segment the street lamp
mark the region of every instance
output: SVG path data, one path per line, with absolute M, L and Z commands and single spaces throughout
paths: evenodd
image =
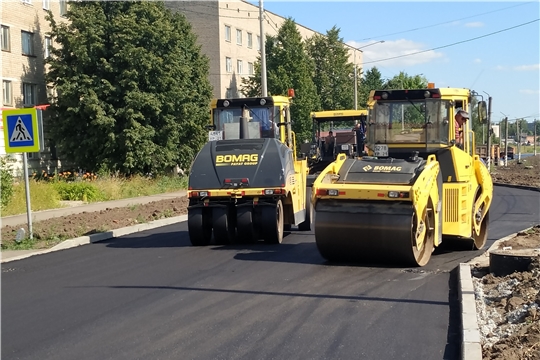
M 491 160 L 492 162 L 491 155 L 491 118 L 492 102 L 492 98 L 490 94 L 484 91 L 488 96 L 488 100 L 487 129 L 487 150 L 488 170 L 492 169 L 491 168 Z M 498 155 L 499 155 L 500 158 L 500 152 Z
M 260 35 L 261 57 L 261 96 L 266 97 L 267 95 L 267 76 L 266 63 L 265 44 L 264 21 L 263 0 L 259 0 L 259 9 L 260 31 Z
M 504 166 L 506 167 L 508 164 L 508 115 L 507 115 L 502 112 L 499 112 L 505 116 L 505 153 Z
M 357 48 L 353 48 L 354 50 L 354 109 L 357 110 L 357 74 L 356 55 L 356 50 L 358 50 L 377 44 L 386 42 L 383 40 L 379 40 L 381 41 L 374 42 Z

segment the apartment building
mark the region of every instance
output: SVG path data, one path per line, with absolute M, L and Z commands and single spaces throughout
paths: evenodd
M 241 97 L 242 78 L 251 76 L 254 72 L 254 65 L 260 55 L 261 44 L 259 12 L 259 7 L 243 0 L 215 1 L 165 1 L 166 7 L 184 14 L 192 26 L 202 50 L 210 58 L 210 81 L 214 89 L 214 97 Z M 48 95 L 53 89 L 48 87 L 45 81 L 46 66 L 45 61 L 49 53 L 49 47 L 54 45 L 46 34 L 50 29 L 48 22 L 45 18 L 46 11 L 50 10 L 57 21 L 66 21 L 64 17 L 68 4 L 67 0 L 9 0 L 1 2 L 1 32 L 3 109 L 30 107 L 47 103 Z M 43 169 L 50 171 L 62 168 L 62 162 L 58 159 L 54 145 L 47 135 L 47 128 L 55 125 L 48 122 L 47 112 L 44 110 L 45 151 L 38 153 L 28 153 L 30 167 L 39 171 Z M 265 10 L 263 26 L 266 34 L 275 36 L 286 18 Z M 305 39 L 318 33 L 297 23 L 301 36 Z M 0 128 L 0 156 L 5 155 L 3 132 Z M 22 155 L 13 153 L 16 160 L 15 167 L 20 170 L 22 166 Z M 362 52 L 357 50 L 355 58 L 358 65 L 362 64 Z M 351 48 L 350 58 L 353 62 L 354 49 Z
M 63 21 L 63 16 L 67 10 L 67 0 L 9 0 L 1 2 L 1 48 L 2 108 L 6 109 L 32 107 L 49 103 L 47 93 L 53 89 L 47 87 L 45 80 L 46 67 L 45 60 L 49 55 L 49 49 L 53 45 L 51 39 L 47 34 L 50 30 L 49 22 L 45 19 L 47 10 L 51 11 L 57 21 Z M 50 140 L 45 135 L 45 151 L 38 153 L 28 153 L 29 167 L 36 169 L 58 167 L 59 163 Z M 15 170 L 20 170 L 22 165 L 22 154 L 12 154 L 15 160 L 14 164 Z M 3 128 L 0 132 L 0 156 L 6 155 Z M 44 129 L 50 126 L 46 112 L 44 110 Z
M 254 64 L 260 55 L 261 45 L 259 7 L 243 0 L 234 0 L 230 1 L 218 0 L 216 1 L 166 1 L 166 6 L 174 11 L 178 11 L 185 15 L 198 37 L 198 41 L 202 50 L 210 59 L 210 81 L 214 89 L 214 97 L 220 98 L 229 97 L 241 97 L 241 80 L 254 74 Z M 263 26 L 265 34 L 275 36 L 286 18 L 265 10 Z M 296 24 L 299 31 L 304 40 L 319 33 L 300 24 Z M 360 66 L 362 62 L 362 51 L 358 50 L 356 54 L 356 63 Z M 353 63 L 354 49 L 350 48 L 350 61 Z

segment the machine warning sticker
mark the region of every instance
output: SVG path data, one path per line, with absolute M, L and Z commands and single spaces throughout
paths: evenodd
M 217 155 L 215 160 L 216 166 L 248 166 L 257 165 L 259 160 L 259 154 L 239 154 L 237 155 Z

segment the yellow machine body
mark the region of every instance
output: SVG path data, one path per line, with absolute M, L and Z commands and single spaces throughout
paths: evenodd
M 446 241 L 478 249 L 483 247 L 487 239 L 487 228 L 493 193 L 493 183 L 487 168 L 475 152 L 474 136 L 469 121 L 459 130 L 453 116 L 459 110 L 473 111 L 471 91 L 467 89 L 437 88 L 431 87 L 426 89 L 372 91 L 370 95 L 367 140 L 368 155 L 361 158 L 349 159 L 342 155 L 324 169 L 313 184 L 312 201 L 316 211 L 315 232 L 317 246 L 323 257 L 333 261 L 366 261 L 379 260 L 418 266 L 427 264 L 435 247 Z
M 295 151 L 296 143 L 295 135 L 291 128 L 290 109 L 290 98 L 283 96 L 228 99 L 214 99 L 211 103 L 211 121 L 209 127 L 209 141 L 198 153 L 190 169 L 188 189 L 189 204 L 188 211 L 188 227 L 192 245 L 209 245 L 213 237 L 218 245 L 238 242 L 249 243 L 261 239 L 270 243 L 282 243 L 284 230 L 297 224 L 301 230 L 309 230 L 311 226 L 311 201 L 307 193 L 306 178 L 308 170 L 307 160 L 298 158 Z

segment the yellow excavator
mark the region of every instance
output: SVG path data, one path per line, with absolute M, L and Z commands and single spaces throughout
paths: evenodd
M 435 248 L 445 241 L 461 244 L 472 249 L 481 249 L 487 241 L 489 211 L 493 195 L 493 183 L 487 168 L 475 152 L 474 136 L 469 119 L 460 125 L 454 115 L 463 110 L 465 118 L 474 110 L 480 122 L 486 121 L 485 101 L 476 102 L 473 91 L 461 88 L 436 88 L 431 82 L 426 89 L 378 90 L 371 91 L 368 104 L 368 133 L 366 143 L 368 155 L 351 159 L 342 154 L 322 171 L 313 184 L 312 201 L 316 214 L 314 223 L 316 244 L 321 255 L 329 261 L 364 262 L 389 262 L 422 267 L 427 264 Z
M 188 233 L 193 246 L 210 245 L 213 236 L 216 244 L 251 243 L 261 239 L 268 243 L 282 243 L 284 231 L 296 225 L 302 230 L 311 230 L 312 211 L 310 197 L 307 191 L 306 178 L 308 171 L 307 159 L 297 159 L 295 135 L 291 128 L 290 105 L 293 92 L 286 96 L 278 96 L 224 99 L 214 99 L 211 103 L 211 122 L 209 126 L 209 140 L 198 153 L 191 166 L 188 185 Z

